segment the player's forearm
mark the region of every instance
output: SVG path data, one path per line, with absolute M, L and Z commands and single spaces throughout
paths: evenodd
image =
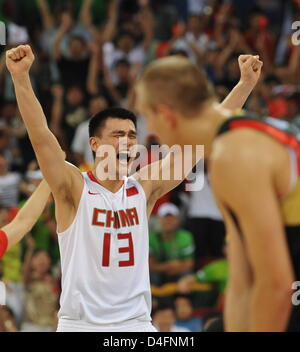
M 292 306 L 291 297 L 292 297 L 291 290 L 289 286 L 281 288 L 268 286 L 265 282 L 263 282 L 254 286 L 250 298 L 249 332 L 281 332 L 286 330 Z
M 221 104 L 222 107 L 229 110 L 234 110 L 241 109 L 244 105 L 253 90 L 255 86 L 255 84 L 247 83 L 248 82 L 239 81 L 239 82 L 233 89 L 227 97 Z
M 12 76 L 15 88 L 16 96 L 18 104 L 19 109 L 23 120 L 26 126 L 28 132 L 33 140 L 43 140 L 44 136 L 40 135 L 47 131 L 48 131 L 47 121 L 41 106 L 34 93 L 30 80 L 29 74 L 26 73 L 21 75 L 16 76 Z
M 3 228 L 8 237 L 8 248 L 9 248 L 19 242 L 32 228 L 42 213 L 45 207 L 51 192 L 47 183 L 44 179 L 35 191 L 20 210 L 14 220 L 8 225 Z

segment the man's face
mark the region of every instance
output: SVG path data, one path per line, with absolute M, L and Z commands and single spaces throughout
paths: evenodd
M 106 159 L 109 165 L 109 170 L 120 179 L 123 176 L 128 176 L 130 172 L 135 156 L 133 149 L 133 147 L 137 145 L 137 138 L 136 129 L 133 122 L 130 120 L 126 120 L 115 118 L 108 118 L 104 126 L 99 131 L 99 136 L 90 138 L 90 142 L 93 150 L 97 153 L 96 157 L 100 162 Z M 112 153 L 99 155 L 99 149 L 106 150 L 106 145 L 111 151 L 111 146 L 114 151 L 113 156 Z
M 117 45 L 123 52 L 128 53 L 134 48 L 134 41 L 132 37 L 128 35 L 124 35 L 120 37 L 117 43 Z
M 188 25 L 187 23 L 188 29 L 188 30 L 192 31 L 192 32 L 201 30 L 201 22 L 199 17 L 197 16 L 190 16 L 188 20 Z
M 193 309 L 191 303 L 189 299 L 182 297 L 180 297 L 176 299 L 175 302 L 176 315 L 179 320 L 187 320 L 191 318 L 192 318 L 193 313 Z
M 89 103 L 89 115 L 92 116 L 101 111 L 107 108 L 107 101 L 102 97 L 95 97 L 97 98 L 92 98 Z
M 130 66 L 125 64 L 118 64 L 116 68 L 116 73 L 118 77 L 121 82 L 127 82 L 129 80 L 130 72 Z
M 169 146 L 173 146 L 179 142 L 174 130 L 171 130 L 171 126 L 170 121 L 162 110 L 158 111 L 154 111 L 152 107 L 147 104 L 145 89 L 143 85 L 139 85 L 136 89 L 136 109 L 141 115 L 145 117 L 147 121 L 147 125 L 148 129 L 152 131 L 157 138 L 160 144 L 165 144 Z
M 158 311 L 155 315 L 153 320 L 154 324 L 158 327 L 160 333 L 161 332 L 170 332 L 173 325 L 174 325 L 175 321 L 175 315 L 173 310 L 171 309 L 163 309 L 165 310 Z
M 176 231 L 179 225 L 179 218 L 176 216 L 169 214 L 167 214 L 159 219 L 160 227 L 161 227 L 161 231 L 166 232 L 171 232 Z
M 86 51 L 86 47 L 85 43 L 82 40 L 75 38 L 71 40 L 69 46 L 69 50 L 71 58 L 75 60 L 80 60 L 85 52 Z
M 69 105 L 73 107 L 81 104 L 82 103 L 84 98 L 82 90 L 78 87 L 74 87 L 76 86 L 69 88 L 67 92 L 66 99 Z
M 33 258 L 32 265 L 33 269 L 42 274 L 44 274 L 48 272 L 50 268 L 51 264 L 51 260 L 48 253 L 45 251 L 39 251 L 39 252 L 35 254 Z

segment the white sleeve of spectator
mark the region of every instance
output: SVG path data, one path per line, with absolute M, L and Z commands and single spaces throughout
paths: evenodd
M 129 59 L 130 63 L 138 63 L 143 64 L 145 62 L 146 58 L 146 54 L 144 50 L 141 46 L 134 48 L 130 53 L 129 55 Z
M 108 42 L 103 45 L 103 54 L 104 66 L 107 67 L 111 68 L 113 65 L 115 58 L 115 50 L 114 45 L 112 42 Z
M 85 125 L 84 127 L 81 123 L 77 128 L 75 134 L 71 147 L 72 152 L 84 154 L 85 150 L 85 146 L 87 142 L 86 139 L 86 134 L 84 130 Z

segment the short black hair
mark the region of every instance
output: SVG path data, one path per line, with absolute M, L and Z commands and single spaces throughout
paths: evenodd
M 130 63 L 127 59 L 123 58 L 118 60 L 114 63 L 114 67 L 117 67 L 123 65 L 121 66 L 125 66 L 129 68 L 130 68 L 131 64 Z
M 168 310 L 172 310 L 174 313 L 175 315 L 175 306 L 174 302 L 170 299 L 166 299 L 168 300 L 162 300 L 160 301 L 155 309 L 153 309 L 152 314 L 153 317 L 157 312 L 162 311 Z
M 134 113 L 126 109 L 118 107 L 113 107 L 115 108 L 108 108 L 95 114 L 90 120 L 89 125 L 89 136 L 91 137 L 95 137 L 97 132 L 99 131 L 99 128 L 104 127 L 105 123 L 108 118 L 113 118 L 127 120 L 131 120 L 134 124 L 136 128 L 136 117 Z

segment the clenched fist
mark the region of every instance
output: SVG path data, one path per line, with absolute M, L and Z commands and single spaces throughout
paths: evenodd
M 245 83 L 250 84 L 254 86 L 256 85 L 260 77 L 263 64 L 263 63 L 259 58 L 259 56 L 247 55 L 240 55 L 238 60 L 241 73 L 241 81 Z
M 6 52 L 6 64 L 7 68 L 13 77 L 16 77 L 20 75 L 28 73 L 32 64 L 34 60 L 34 56 L 31 47 L 28 45 L 21 45 L 16 48 L 11 49 Z

